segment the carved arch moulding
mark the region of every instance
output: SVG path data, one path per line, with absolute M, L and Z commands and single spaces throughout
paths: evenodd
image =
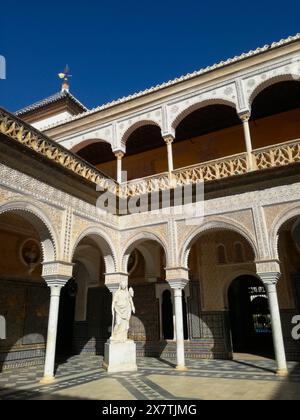
M 261 71 L 254 75 L 246 77 L 242 80 L 243 89 L 246 101 L 247 107 L 251 109 L 254 99 L 265 89 L 277 83 L 287 81 L 300 81 L 300 56 L 292 58 L 288 62 L 283 65 L 271 68 L 267 70 L 263 68 Z
M 0 204 L 0 215 L 12 213 L 16 214 L 22 217 L 31 224 L 40 238 L 43 255 L 43 262 L 51 262 L 61 257 L 60 251 L 61 249 L 58 232 L 61 227 L 56 225 L 56 220 L 51 213 L 43 206 L 42 208 L 38 203 L 20 198 L 16 199 L 10 200 L 4 204 Z

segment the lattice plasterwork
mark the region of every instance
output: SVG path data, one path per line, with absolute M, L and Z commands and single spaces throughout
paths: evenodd
M 78 157 L 72 154 L 37 131 L 28 127 L 20 121 L 16 119 L 3 110 L 0 109 L 0 133 L 5 135 L 48 159 L 80 176 L 85 179 L 94 183 L 104 188 L 115 191 L 110 181 L 94 168 Z
M 257 169 L 261 170 L 280 166 L 284 166 L 298 162 L 300 162 L 300 140 L 296 140 L 282 145 L 280 145 L 262 149 L 254 152 L 255 160 Z
M 182 186 L 186 185 L 195 184 L 201 181 L 212 181 L 236 175 L 241 175 L 247 173 L 248 171 L 247 159 L 245 154 L 224 159 L 210 162 L 206 164 L 200 164 L 185 168 L 180 169 L 173 172 L 174 177 L 176 181 L 176 186 Z
M 118 224 L 118 220 L 117 217 L 110 214 L 103 214 L 103 212 L 99 213 L 99 210 L 94 206 L 86 202 L 57 189 L 14 169 L 8 167 L 0 163 L 0 184 L 9 189 L 31 197 L 38 201 L 59 209 L 63 211 L 66 208 L 70 207 L 75 212 L 88 220 L 97 221 L 104 223 L 107 221 L 111 226 L 117 228 Z

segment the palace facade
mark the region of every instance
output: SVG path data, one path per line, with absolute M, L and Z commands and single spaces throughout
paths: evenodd
M 292 339 L 292 319 L 300 310 L 300 34 L 111 103 L 89 110 L 71 94 L 65 83 L 61 92 L 14 114 L 0 108 L 0 370 L 22 366 L 45 363 L 45 381 L 53 380 L 55 359 L 81 353 L 103 354 L 104 345 L 111 333 L 111 300 L 122 279 L 134 288 L 136 312 L 131 321 L 130 336 L 136 342 L 139 356 L 177 358 L 177 368 L 184 369 L 185 357 L 231 359 L 237 353 L 247 353 L 276 358 L 278 374 L 287 374 L 286 360 L 300 360 L 300 342 Z M 195 189 L 204 182 L 204 216 L 201 220 L 191 214 L 177 213 L 174 199 L 168 203 L 163 197 L 189 185 L 196 203 Z M 102 210 L 96 205 L 103 194 L 119 204 L 117 211 Z M 147 212 L 149 197 L 157 197 L 161 212 Z M 133 202 L 141 207 L 134 213 L 119 211 Z M 123 171 L 127 173 L 127 180 L 122 178 Z

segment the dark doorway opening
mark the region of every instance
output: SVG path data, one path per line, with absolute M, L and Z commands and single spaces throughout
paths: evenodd
M 71 279 L 66 286 L 62 289 L 61 293 L 59 313 L 57 334 L 57 338 L 56 353 L 59 358 L 69 357 L 74 354 L 72 345 L 73 339 L 73 332 L 75 316 L 75 307 L 77 291 L 77 285 L 75 279 Z
M 185 292 L 183 291 L 182 301 L 183 311 L 183 318 L 184 336 L 184 340 L 188 340 L 189 338 L 188 327 L 187 310 L 186 300 L 185 296 Z
M 245 353 L 268 357 L 274 357 L 270 314 L 267 295 L 263 283 L 253 276 L 241 276 L 234 280 L 231 285 L 228 292 L 229 309 L 233 350 L 234 353 Z
M 173 308 L 171 292 L 169 290 L 165 290 L 163 294 L 162 311 L 162 320 L 163 334 L 163 338 L 166 340 L 173 340 L 174 338 L 174 334 L 173 313 Z

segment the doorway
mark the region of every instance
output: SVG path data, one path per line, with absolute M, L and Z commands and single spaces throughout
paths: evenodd
M 233 351 L 235 353 L 243 353 L 266 357 L 273 357 L 273 345 L 270 313 L 269 308 L 268 299 L 265 288 L 262 282 L 253 276 L 240 276 L 233 281 L 228 291 L 229 311 Z

